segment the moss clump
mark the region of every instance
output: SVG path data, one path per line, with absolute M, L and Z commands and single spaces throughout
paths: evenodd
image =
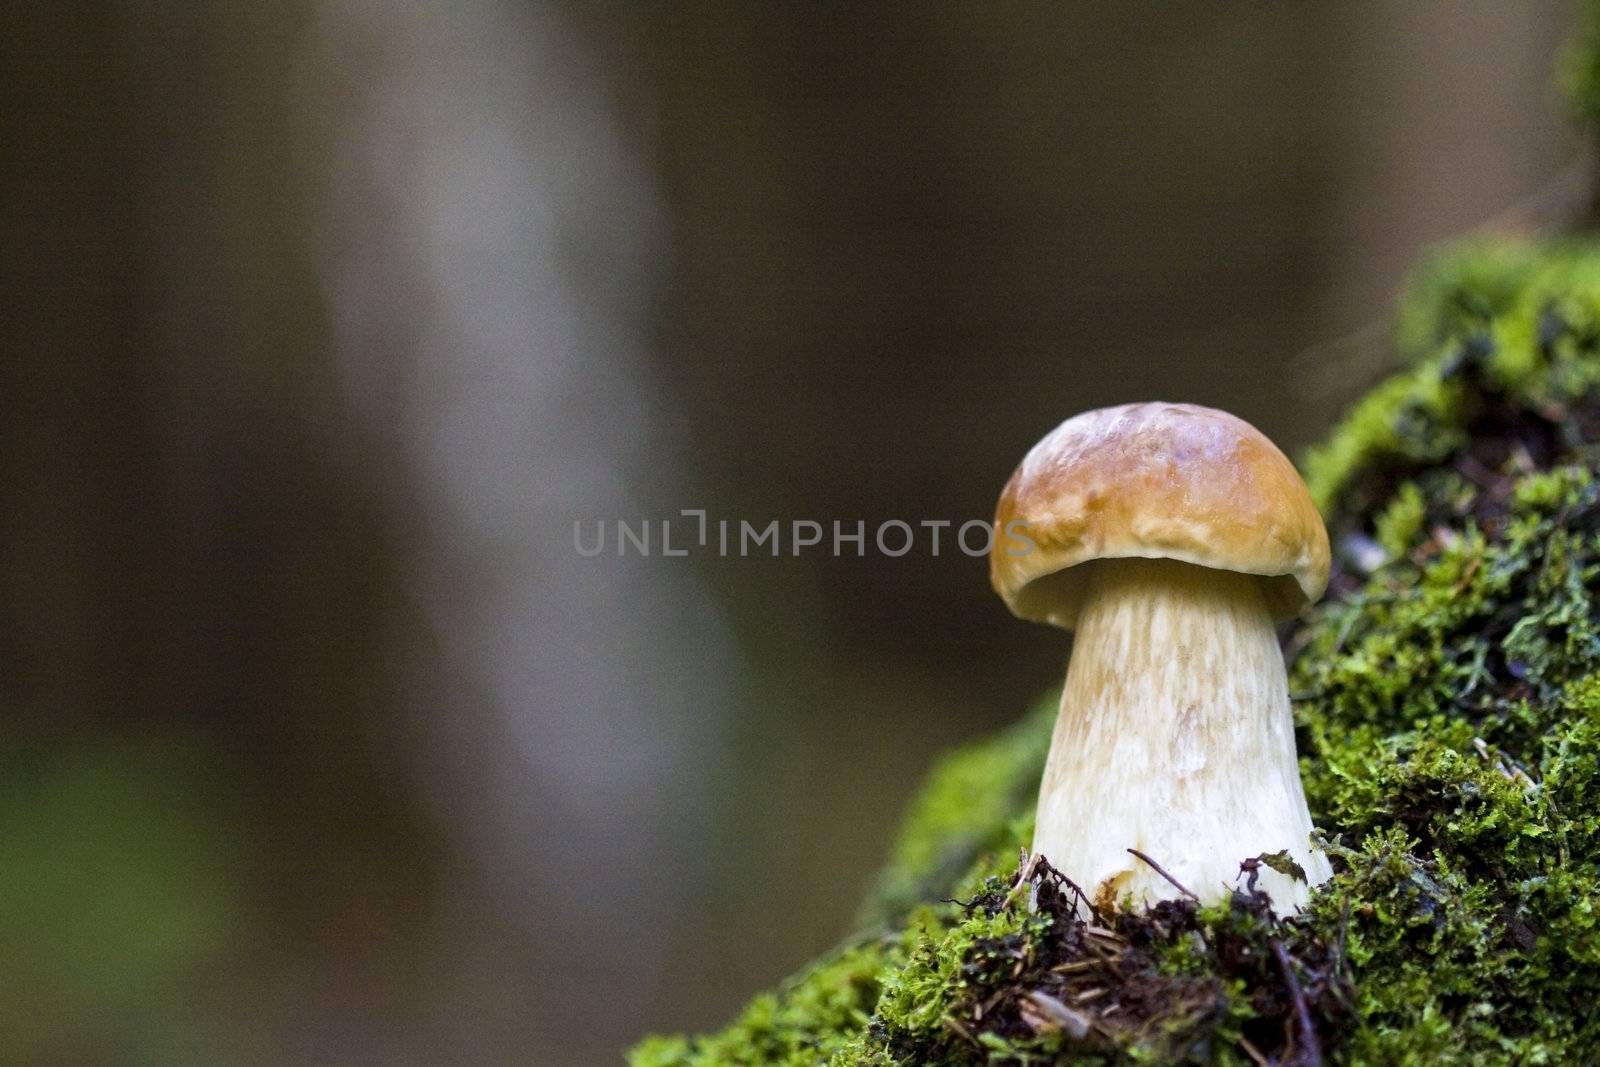
M 1419 271 L 1399 318 L 1397 339 L 1403 354 L 1417 366 L 1381 384 L 1356 406 L 1338 432 L 1307 456 L 1305 473 L 1314 498 L 1333 524 L 1343 518 L 1364 519 L 1383 509 L 1407 475 L 1445 465 L 1474 446 L 1486 450 L 1482 463 L 1493 469 L 1505 458 L 1500 451 L 1519 447 L 1530 450 L 1522 469 L 1540 469 L 1589 435 L 1590 427 L 1574 422 L 1567 405 L 1592 394 L 1600 377 L 1600 361 L 1589 357 L 1600 334 L 1600 259 L 1591 243 L 1473 242 L 1435 256 Z
M 771 1063 L 867 1065 L 1137 1062 L 1313 1062 L 1299 1019 L 1308 1019 L 1325 1061 L 1352 1063 L 1571 1063 L 1600 1055 L 1600 801 L 1600 695 L 1600 479 L 1600 246 L 1471 243 L 1435 258 L 1420 274 L 1400 317 L 1399 341 L 1415 363 L 1370 394 L 1307 466 L 1334 540 L 1336 572 L 1327 599 L 1288 637 L 1305 786 L 1336 871 L 1302 915 L 1285 923 L 1251 904 L 1247 875 L 1230 905 L 1204 910 L 1170 903 L 1143 913 L 1078 918 L 1062 883 L 1016 872 L 1050 728 L 1049 702 L 1008 734 L 955 756 L 932 778 L 866 913 L 876 928 L 844 952 L 755 1003 L 725 1032 L 708 1038 L 653 1039 L 634 1053 L 634 1067 L 711 1067 Z M 1281 947 L 1299 994 L 1276 962 Z

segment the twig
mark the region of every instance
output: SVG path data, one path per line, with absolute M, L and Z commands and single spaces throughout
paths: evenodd
M 1270 1062 L 1248 1039 L 1241 1034 L 1238 1039 L 1240 1045 L 1253 1062 L 1260 1067 L 1271 1067 Z
M 1019 874 L 1010 892 L 1014 893 L 1024 884 L 1031 881 L 1034 873 L 1043 858 L 1041 853 L 1030 856 L 1025 848 L 1020 850 L 1019 861 Z
M 1045 1023 L 1051 1028 L 1063 1030 L 1076 1039 L 1083 1039 L 1090 1030 L 1092 1017 L 1069 1007 L 1053 996 L 1037 990 L 1025 994 L 1025 1001 L 1040 1018 L 1041 1023 Z M 1031 1028 L 1038 1032 L 1046 1027 L 1024 1018 Z
M 947 1013 L 941 1016 L 941 1022 L 946 1026 L 975 1047 L 982 1048 L 981 1044 L 966 1027 L 961 1024 L 953 1015 Z
M 1104 918 L 1088 897 L 1076 883 L 1055 867 L 1043 855 L 1036 855 L 1028 864 L 1026 870 L 1027 877 L 1031 881 L 1038 875 L 1054 883 L 1058 891 L 1070 890 L 1075 912 L 1080 904 L 1094 922 L 1102 923 Z
M 1146 854 L 1134 848 L 1129 848 L 1125 850 L 1145 863 L 1182 893 L 1194 901 L 1199 902 L 1198 896 L 1179 882 L 1168 872 Z
M 1311 1019 L 1310 1010 L 1288 954 L 1278 938 L 1272 938 L 1269 943 L 1281 970 L 1293 1001 L 1297 1021 L 1303 1043 L 1301 1062 L 1307 1067 L 1321 1067 L 1322 1059 L 1320 1043 Z

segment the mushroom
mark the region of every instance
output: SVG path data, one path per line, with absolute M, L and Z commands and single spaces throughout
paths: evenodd
M 1102 903 L 1146 904 L 1191 892 L 1205 902 L 1227 896 L 1247 859 L 1285 850 L 1307 878 L 1262 866 L 1258 883 L 1281 913 L 1306 903 L 1310 887 L 1331 877 L 1328 859 L 1311 843 L 1312 824 L 1299 775 L 1285 665 L 1274 626 L 1323 594 L 1330 566 L 1327 532 L 1302 479 L 1282 452 L 1250 424 L 1222 411 L 1186 404 L 1140 403 L 1086 412 L 1063 423 L 1029 451 L 999 498 L 990 560 L 992 585 L 1015 615 L 1076 632 L 1040 793 L 1033 849 Z

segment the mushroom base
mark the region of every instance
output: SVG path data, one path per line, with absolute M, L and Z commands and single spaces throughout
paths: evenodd
M 1310 887 L 1332 876 L 1326 857 L 1309 843 L 1312 826 L 1298 770 L 1285 666 L 1258 578 L 1169 560 L 1116 559 L 1098 561 L 1084 603 L 1041 790 L 1033 849 L 1100 901 L 1142 904 L 1182 895 L 1173 883 L 1127 850 L 1140 850 L 1204 902 L 1222 899 L 1238 884 L 1241 860 L 1283 850 L 1306 871 L 1308 883 L 1263 867 L 1258 884 L 1284 913 L 1306 902 Z

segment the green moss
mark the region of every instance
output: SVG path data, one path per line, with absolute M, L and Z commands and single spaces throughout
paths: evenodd
M 1285 1033 L 1287 1002 L 1269 947 L 1287 946 L 1320 1024 L 1327 1060 L 1345 1063 L 1569 1063 L 1600 1055 L 1600 801 L 1600 687 L 1600 487 L 1600 246 L 1473 243 L 1439 254 L 1419 273 L 1396 332 L 1413 365 L 1371 393 L 1308 463 L 1308 474 L 1334 537 L 1336 572 L 1329 595 L 1289 638 L 1304 784 L 1336 870 L 1300 919 L 1284 924 L 1252 908 L 1247 895 L 1205 912 L 1176 908 L 1105 918 L 1126 957 L 1103 997 L 1138 1025 L 1105 1014 L 1086 1035 L 1028 1020 L 1027 997 L 1059 986 L 1089 959 L 1084 925 L 1060 907 L 1030 910 L 1013 867 L 1025 840 L 1055 703 L 1048 701 L 1010 732 L 950 757 L 933 775 L 864 914 L 887 929 L 757 1001 L 725 1032 L 705 1039 L 654 1039 L 635 1052 L 634 1067 L 715 1067 L 755 1063 L 861 1065 L 1198 1061 L 1241 1064 Z
M 1511 415 L 1545 421 L 1557 433 L 1573 430 L 1563 422 L 1563 406 L 1591 394 L 1600 382 L 1600 361 L 1589 358 L 1600 335 L 1600 258 L 1590 243 L 1568 242 L 1538 245 L 1515 240 L 1479 241 L 1436 252 L 1419 270 L 1399 318 L 1397 345 L 1414 367 L 1383 383 L 1358 404 L 1339 430 L 1306 457 L 1306 479 L 1319 506 L 1335 521 L 1346 514 L 1371 515 L 1385 504 L 1395 485 L 1387 479 L 1438 466 L 1465 449 L 1471 436 L 1503 439 L 1507 428 L 1498 420 Z
M 1414 483 L 1408 482 L 1401 486 L 1392 499 L 1378 515 L 1375 521 L 1375 539 L 1389 559 L 1399 558 L 1408 551 L 1422 529 L 1426 514 L 1426 501 L 1420 489 Z
M 934 912 L 922 912 L 915 918 L 906 965 L 890 976 L 876 1010 L 881 1030 L 893 1033 L 890 1041 L 905 1041 L 912 1035 L 939 1033 L 941 1044 L 958 1040 L 960 1035 L 947 1024 L 959 1004 L 981 1000 L 1006 983 L 1014 954 L 1025 951 L 1050 921 L 1015 906 L 990 909 L 980 908 L 956 921 Z

